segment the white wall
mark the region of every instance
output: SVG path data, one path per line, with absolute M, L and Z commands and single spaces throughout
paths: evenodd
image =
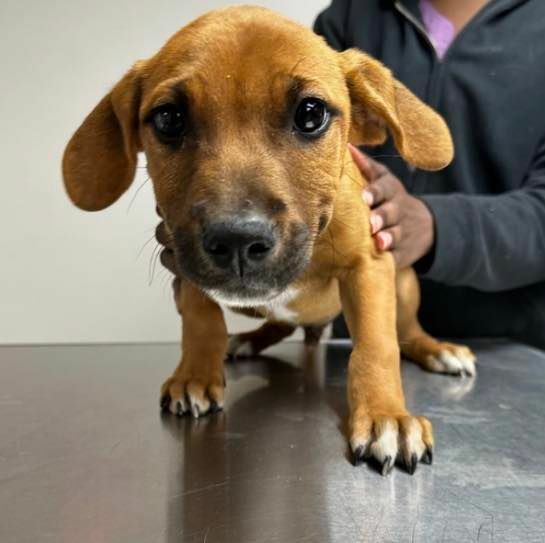
M 150 182 L 137 191 L 146 180 L 145 172 L 141 170 L 131 190 L 114 207 L 99 213 L 85 213 L 71 206 L 61 185 L 60 162 L 64 145 L 87 113 L 134 61 L 152 55 L 174 31 L 205 11 L 229 4 L 218 0 L 187 1 L 183 0 L 1 0 L 0 5 L 0 163 L 2 178 L 0 185 L 0 343 L 53 343 L 151 341 L 178 341 L 179 322 L 172 303 L 169 275 L 158 262 L 150 285 L 149 266 L 155 245 L 151 239 L 156 220 Z M 255 3 L 270 7 L 309 25 L 317 13 L 328 4 L 328 0 L 272 0 Z M 249 323 L 230 316 L 231 329 L 247 328 Z

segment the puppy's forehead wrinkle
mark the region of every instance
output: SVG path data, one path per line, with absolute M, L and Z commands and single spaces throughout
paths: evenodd
M 186 68 L 176 73 L 170 73 L 168 78 L 162 81 L 156 85 L 142 102 L 140 110 L 140 115 L 141 119 L 145 118 L 148 113 L 154 108 L 164 104 L 174 102 L 178 103 L 188 101 L 190 106 L 193 101 L 205 95 L 206 83 L 198 70 Z
M 278 77 L 284 79 L 285 93 L 289 101 L 293 102 L 304 95 L 316 97 L 328 101 L 334 101 L 334 97 L 331 96 L 327 88 L 321 80 L 316 79 L 304 76 L 299 76 L 291 74 L 287 76 L 278 73 Z
M 177 62 L 181 65 L 195 66 L 200 71 L 208 69 L 212 78 L 217 78 L 219 73 L 235 77 L 238 70 L 253 72 L 260 68 L 270 74 L 275 64 L 282 66 L 287 73 L 293 74 L 327 72 L 339 68 L 336 55 L 323 40 L 314 34 L 311 30 L 267 9 L 244 6 L 213 11 L 198 19 L 175 34 L 158 53 L 155 58 L 156 64 L 161 66 L 163 71 L 171 72 Z

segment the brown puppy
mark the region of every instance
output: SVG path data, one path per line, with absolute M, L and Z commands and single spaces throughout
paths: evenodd
M 196 417 L 222 407 L 224 387 L 223 366 L 228 347 L 228 337 L 220 303 L 268 319 L 257 333 L 235 338 L 230 349 L 256 352 L 290 334 L 297 325 L 323 325 L 344 311 L 354 345 L 349 364 L 348 385 L 350 444 L 357 459 L 375 458 L 387 474 L 398 457 L 412 474 L 419 460 L 431 461 L 433 440 L 431 424 L 424 418 L 411 416 L 406 409 L 400 375 L 400 351 L 430 371 L 474 373 L 473 355 L 467 348 L 438 342 L 424 333 L 416 319 L 420 291 L 412 269 L 396 271 L 390 254 L 377 251 L 370 235 L 369 210 L 360 197 L 365 181 L 352 161 L 346 144 L 377 144 L 384 141 L 389 130 L 403 159 L 421 169 L 438 169 L 447 165 L 454 154 L 449 133 L 442 119 L 397 82 L 383 65 L 357 50 L 337 53 L 310 31 L 262 7 L 234 7 L 208 13 L 174 35 L 154 57 L 137 63 L 84 120 L 66 148 L 63 165 L 66 188 L 74 204 L 86 210 L 100 210 L 115 202 L 133 181 L 138 152 L 144 151 L 168 242 L 173 248 L 181 279 L 175 280 L 175 297 L 183 328 L 183 359 L 162 388 L 162 405 L 175 413 L 192 412 Z

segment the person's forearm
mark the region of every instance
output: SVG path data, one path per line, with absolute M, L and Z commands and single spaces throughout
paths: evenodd
M 459 286 L 468 286 L 485 291 L 499 291 L 520 287 L 545 280 L 545 187 L 515 191 L 495 196 L 486 196 L 457 194 L 420 196 L 433 212 L 435 223 L 435 236 L 434 257 L 430 269 L 422 276 L 442 283 Z

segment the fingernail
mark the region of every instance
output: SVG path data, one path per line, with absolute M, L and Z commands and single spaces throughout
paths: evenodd
M 372 234 L 375 234 L 380 231 L 383 226 L 383 221 L 381 216 L 380 215 L 372 214 L 370 218 Z
M 389 249 L 392 245 L 393 239 L 390 233 L 386 232 L 380 232 L 377 237 L 377 239 L 379 243 L 379 248 L 384 251 Z
M 370 206 L 372 206 L 373 202 L 373 197 L 372 193 L 367 190 L 364 190 L 362 193 L 362 197 L 365 202 L 366 203 Z

